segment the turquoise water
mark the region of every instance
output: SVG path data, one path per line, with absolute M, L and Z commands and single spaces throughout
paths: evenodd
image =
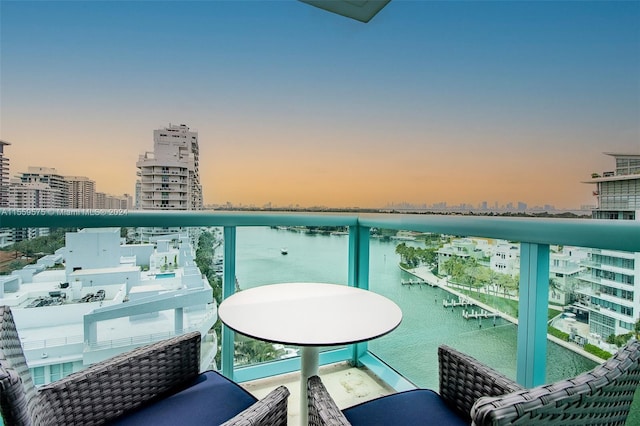
M 436 388 L 438 384 L 437 347 L 441 344 L 447 344 L 473 356 L 514 379 L 516 368 L 516 326 L 502 319 L 488 319 L 467 321 L 462 318 L 460 308 L 453 310 L 442 308 L 442 299 L 449 295 L 443 290 L 426 286 L 406 286 L 399 283 L 410 276 L 398 268 L 399 257 L 395 252 L 397 241 L 387 242 L 372 238 L 370 246 L 370 289 L 395 301 L 403 311 L 403 323 L 391 333 L 369 343 L 370 350 L 418 386 Z M 255 228 L 237 228 L 237 278 L 241 289 L 260 285 L 281 282 L 321 282 L 348 283 L 348 237 L 343 235 L 308 234 L 292 231 L 259 227 Z M 547 383 L 574 376 L 595 366 L 594 362 L 557 345 L 548 342 Z M 281 248 L 287 248 L 289 254 L 281 255 Z

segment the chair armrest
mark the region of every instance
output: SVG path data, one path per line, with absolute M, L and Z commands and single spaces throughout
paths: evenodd
M 468 420 L 471 421 L 471 407 L 480 397 L 497 396 L 523 389 L 520 385 L 502 374 L 483 364 L 474 358 L 445 345 L 441 345 L 438 349 L 440 375 L 439 380 L 440 394 L 444 401 L 452 408 L 456 410 Z
M 262 399 L 221 425 L 222 426 L 287 426 L 287 399 L 290 393 L 288 389 L 284 386 L 279 386 Z
M 177 390 L 199 374 L 200 344 L 200 332 L 193 332 L 141 347 L 95 364 L 84 370 L 72 374 L 60 380 L 40 388 L 38 392 L 41 404 L 46 405 L 49 421 L 58 424 L 71 424 L 94 425 L 105 423 L 156 398 L 160 398 Z
M 480 398 L 473 407 L 471 413 L 474 425 L 550 424 L 559 425 L 581 424 L 624 425 L 640 385 L 640 341 L 631 340 L 627 345 L 618 351 L 614 357 L 590 370 L 575 377 L 496 397 Z
M 326 388 L 318 376 L 313 376 L 308 379 L 307 386 L 308 408 L 309 408 L 308 421 L 308 426 L 323 426 L 327 425 L 336 426 L 346 426 L 351 425 L 329 394 Z

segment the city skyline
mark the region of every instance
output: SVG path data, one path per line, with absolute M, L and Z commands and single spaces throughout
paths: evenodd
M 153 147 L 153 130 L 171 124 L 185 124 L 199 133 L 201 178 L 205 204 L 280 205 L 380 208 L 392 203 L 431 204 L 525 203 L 570 208 L 594 204 L 590 175 L 611 169 L 610 158 L 602 152 L 640 152 L 640 2 L 406 2 L 393 0 L 367 25 L 296 2 L 0 2 L 2 44 L 0 138 L 12 144 L 5 149 L 12 177 L 32 166 L 54 167 L 63 175 L 88 176 L 107 194 L 134 193 L 137 156 Z

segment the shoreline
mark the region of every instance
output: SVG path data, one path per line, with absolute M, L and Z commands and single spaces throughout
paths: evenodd
M 518 319 L 511 316 L 498 310 L 454 289 L 447 285 L 447 280 L 438 277 L 425 267 L 420 267 L 412 269 L 403 268 L 401 265 L 397 265 L 401 270 L 416 277 L 453 295 L 469 299 L 475 305 L 487 311 L 498 315 L 513 324 L 518 325 Z M 594 355 L 586 351 L 577 345 L 560 339 L 547 333 L 547 340 L 559 345 L 576 353 L 586 358 L 599 364 L 603 363 L 605 360 Z

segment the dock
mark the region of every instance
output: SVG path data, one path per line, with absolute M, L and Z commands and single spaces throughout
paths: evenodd
M 432 287 L 436 287 L 437 285 L 424 280 L 418 279 L 410 279 L 408 280 L 401 280 L 401 284 L 403 285 L 407 285 L 411 286 L 416 285 L 428 285 Z
M 474 305 L 468 299 L 460 297 L 461 298 L 457 301 L 453 299 L 449 300 L 445 299 L 443 299 L 443 306 L 444 308 L 462 306 L 464 307 Z
M 474 310 L 470 311 L 464 310 L 462 314 L 463 318 L 467 320 L 472 319 L 497 318 L 501 317 L 499 313 L 494 312 L 490 312 L 483 309 L 482 309 L 478 311 Z

